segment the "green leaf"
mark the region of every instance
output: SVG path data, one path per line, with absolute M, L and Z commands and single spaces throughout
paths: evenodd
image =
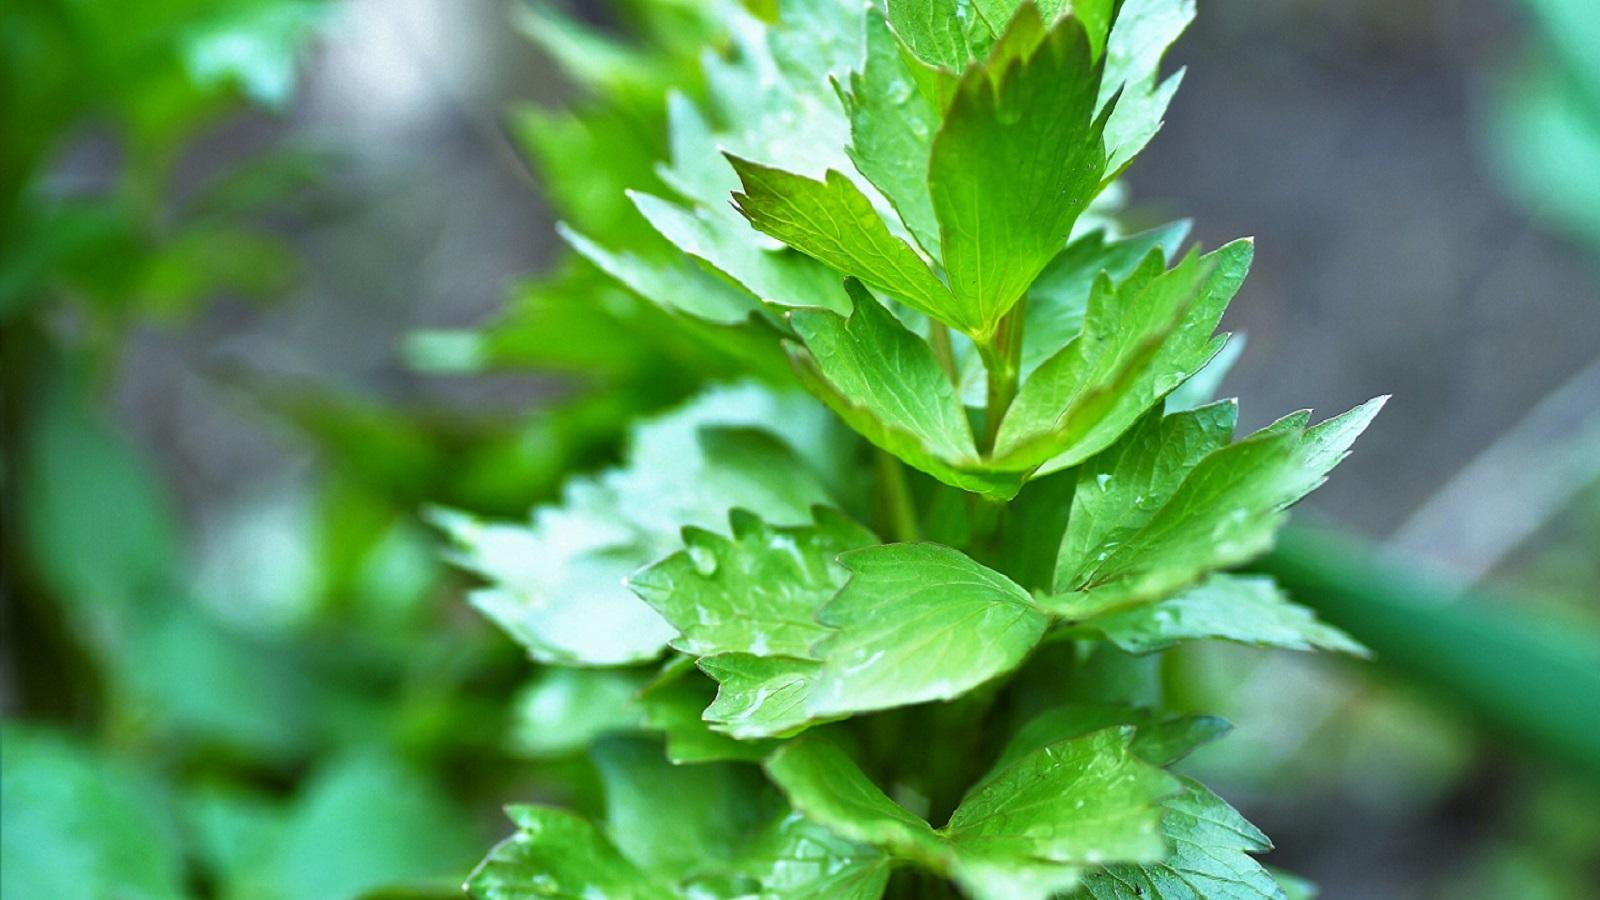
M 699 659 L 698 666 L 721 685 L 715 701 L 704 710 L 703 717 L 714 730 L 742 739 L 788 736 L 806 727 L 813 720 L 807 704 L 822 664 L 813 660 L 781 657 L 759 657 L 742 653 L 729 653 Z
M 968 331 L 974 324 L 962 314 L 950 292 L 912 247 L 892 232 L 868 198 L 854 182 L 836 170 L 829 170 L 821 182 L 729 155 L 729 159 L 741 179 L 744 191 L 733 195 L 736 206 L 755 228 L 848 276 L 854 277 L 875 289 L 895 296 L 912 308 Z M 821 306 L 814 300 L 801 305 Z
M 769 895 L 786 900 L 877 900 L 884 892 L 890 871 L 889 858 L 872 847 L 848 840 L 798 814 L 792 813 L 779 819 L 758 837 L 746 853 L 745 871 L 758 879 Z
M 819 307 L 845 313 L 849 308 L 833 272 L 802 255 L 764 248 L 757 232 L 736 213 L 711 207 L 687 208 L 646 193 L 630 192 L 630 196 L 641 214 L 664 237 L 686 253 L 701 260 L 745 288 L 763 302 L 792 307 Z
M 841 552 L 877 543 L 875 536 L 845 516 L 826 508 L 817 508 L 815 525 L 787 528 L 770 526 L 740 509 L 729 514 L 732 538 L 700 529 L 685 529 L 684 549 L 629 577 L 628 586 L 680 632 L 670 643 L 681 652 L 704 656 L 726 653 L 748 653 L 758 656 L 810 657 L 812 646 L 828 632 L 816 619 L 816 611 L 842 587 L 849 574 L 834 561 Z
M 1214 401 L 1223 380 L 1242 355 L 1247 343 L 1245 333 L 1229 334 L 1223 347 L 1196 373 L 1166 397 L 1165 409 L 1170 412 L 1183 411 L 1196 408 Z
M 738 188 L 739 180 L 728 161 L 719 150 L 719 138 L 699 108 L 679 91 L 675 90 L 668 93 L 667 101 L 670 153 L 671 161 L 658 166 L 658 173 L 663 182 L 684 199 L 704 207 L 713 207 L 723 203 Z
M 958 72 L 965 70 L 969 62 L 986 56 L 994 42 L 995 26 L 980 15 L 980 9 L 974 4 L 960 0 L 888 0 L 889 21 L 898 35 L 918 58 L 931 65 Z
M 1158 600 L 1198 580 L 1210 571 L 1239 564 L 1268 549 L 1284 518 L 1284 509 L 1320 485 L 1387 399 L 1380 398 L 1307 429 L 1307 412 L 1289 416 L 1244 440 L 1212 452 L 1193 468 L 1163 506 L 1105 557 L 1077 576 L 1060 573 L 1059 595 L 1041 600 L 1042 605 L 1069 619 L 1079 620 L 1127 605 Z
M 683 260 L 671 263 L 648 260 L 630 252 L 609 250 L 563 224 L 558 224 L 557 229 L 562 238 L 582 256 L 632 291 L 664 308 L 720 324 L 740 324 L 759 308 L 749 295 Z
M 790 353 L 801 381 L 861 435 L 910 465 L 958 488 L 1001 496 L 1015 494 L 1021 478 L 980 472 L 972 428 L 953 386 L 926 342 L 908 330 L 855 281 L 847 282 L 856 309 L 848 318 L 824 311 L 796 310 L 789 316 L 807 351 Z
M 1265 867 L 1283 892 L 1287 900 L 1314 900 L 1320 893 L 1316 884 L 1305 878 L 1271 866 Z
M 429 776 L 378 753 L 362 752 L 344 756 L 324 765 L 302 789 L 285 821 L 265 873 L 273 895 L 294 898 L 350 897 L 386 887 L 417 883 L 453 883 L 471 862 L 482 837 L 469 814 L 451 802 Z
M 662 617 L 628 590 L 623 581 L 637 569 L 679 548 L 680 527 L 719 528 L 732 507 L 742 507 L 779 524 L 800 525 L 811 521 L 811 506 L 829 502 L 829 491 L 801 457 L 831 469 L 839 460 L 824 411 L 798 395 L 773 393 L 749 385 L 709 391 L 684 407 L 636 426 L 626 464 L 597 477 L 573 479 L 564 487 L 561 505 L 536 509 L 530 526 L 484 522 L 462 513 L 438 512 L 433 517 L 454 541 L 457 563 L 484 576 L 491 584 L 473 593 L 472 602 L 541 661 L 564 664 L 613 665 L 653 659 L 676 632 Z
M 1028 290 L 1020 372 L 1025 379 L 1047 359 L 1058 352 L 1081 331 L 1093 284 L 1102 271 L 1114 282 L 1120 282 L 1131 276 L 1140 262 L 1158 247 L 1169 264 L 1191 228 L 1188 221 L 1179 221 L 1117 240 L 1109 240 L 1104 230 L 1097 230 L 1074 240 L 1043 269 Z
M 764 769 L 798 812 L 844 837 L 885 849 L 898 856 L 929 862 L 944 858 L 943 842 L 928 823 L 894 802 L 869 780 L 847 753 L 831 743 L 814 737 L 786 743 L 769 758 Z
M 647 688 L 638 699 L 645 727 L 664 733 L 668 760 L 675 764 L 699 763 L 717 761 L 760 761 L 771 749 L 770 743 L 754 741 L 741 741 L 712 730 L 702 713 L 713 700 L 717 689 L 712 683 L 691 671 L 674 676 L 664 676 L 664 681 Z
M 628 743 L 603 746 L 599 760 L 606 779 L 609 839 L 582 818 L 553 809 L 515 806 L 508 811 L 519 826 L 519 832 L 496 848 L 474 874 L 468 886 L 476 896 L 485 898 L 562 897 L 781 897 L 790 900 L 866 900 L 880 896 L 889 872 L 888 858 L 874 848 L 843 838 L 783 807 L 753 767 L 711 765 L 672 768 L 646 744 Z
M 1056 565 L 1056 583 L 1081 583 L 1086 572 L 1145 524 L 1170 497 L 1193 468 L 1206 456 L 1230 443 L 1237 418 L 1237 402 L 1225 401 L 1196 410 L 1163 416 L 1159 409 L 1146 414 L 1115 444 L 1086 462 L 1080 469 L 1067 528 L 1060 545 Z
M 1220 718 L 1208 716 L 1187 716 L 1163 719 L 1150 710 L 1124 705 L 1067 704 L 1045 711 L 1026 722 L 1010 739 L 980 785 L 1018 760 L 1054 744 L 1116 726 L 1133 726 L 1137 729 L 1131 747 L 1136 756 L 1154 765 L 1165 766 L 1177 761 L 1202 744 L 1221 738 L 1231 730 L 1231 725 Z
M 1094 865 L 1119 861 L 1155 861 L 1165 856 L 1166 848 L 1158 832 L 1161 800 L 1178 791 L 1178 780 L 1135 756 L 1130 748 L 1133 728 L 1112 728 L 1057 742 L 998 765 L 960 804 L 944 830 L 959 852 L 1042 860 L 1077 865 Z
M 824 664 L 808 702 L 813 715 L 826 716 L 954 698 L 1016 667 L 1041 638 L 1049 618 L 1034 605 L 1028 593 L 1005 576 L 979 564 L 954 549 L 935 544 L 896 544 L 848 552 L 840 560 L 853 575 L 841 592 L 820 611 L 822 623 L 839 630 L 817 647 Z
M 638 673 L 626 671 L 552 668 L 541 672 L 519 693 L 513 703 L 513 722 L 509 745 L 519 755 L 532 758 L 563 756 L 584 749 L 596 739 L 607 734 L 638 730 L 642 713 L 634 699 L 644 684 Z
M 472 873 L 465 886 L 479 900 L 525 900 L 529 897 L 551 897 L 564 898 L 602 897 L 620 900 L 648 900 L 675 895 L 675 891 L 647 875 L 628 860 L 587 820 L 568 812 L 547 807 L 516 805 L 505 809 L 518 831 L 497 845 Z
M 1100 634 L 1129 653 L 1145 653 L 1163 649 L 1185 640 L 1220 639 L 1257 646 L 1308 651 L 1322 649 L 1366 657 L 1368 651 L 1342 631 L 1318 620 L 1312 610 L 1291 602 L 1270 578 L 1220 574 L 1161 602 L 1115 611 L 1088 619 L 1077 630 Z
M 676 767 L 663 758 L 658 744 L 649 741 L 610 739 L 597 744 L 593 756 L 605 789 L 607 834 L 627 858 L 652 875 L 674 882 L 695 874 L 721 869 L 736 862 L 742 839 L 778 812 L 780 802 L 753 767 L 728 762 Z
M 472 591 L 469 602 L 543 663 L 613 665 L 649 660 L 658 655 L 675 631 L 627 590 L 622 581 L 652 556 L 615 512 L 614 501 L 599 483 L 582 479 L 566 486 L 561 505 L 536 511 L 531 527 L 481 521 L 462 513 L 436 512 L 432 520 L 447 534 L 456 549 L 451 561 L 489 580 L 490 586 Z
M 1036 47 L 1029 46 L 1041 27 L 1035 7 L 1024 5 L 1000 41 L 989 64 L 966 71 L 933 144 L 928 183 L 940 228 L 943 265 L 959 305 L 958 327 L 984 341 L 1047 264 L 1060 253 L 1077 218 L 1099 191 L 1106 161 L 1101 135 L 1105 120 L 1096 118 L 1095 93 L 1101 75 L 1081 25 L 1071 17 L 1060 19 Z
M 1114 865 L 1086 877 L 1082 895 L 1099 900 L 1147 900 L 1164 897 L 1173 900 L 1287 900 L 1286 895 L 1267 871 L 1248 854 L 1271 850 L 1272 846 L 1266 837 L 1223 800 L 1195 781 L 1183 779 L 1183 793 L 1167 801 L 1160 831 L 1172 845 L 1172 854 L 1163 861 L 1137 865 Z
M 1059 742 L 1023 755 L 978 785 L 959 805 L 946 828 L 936 830 L 886 796 L 840 748 L 814 737 L 783 745 L 767 762 L 767 773 L 803 815 L 848 838 L 883 848 L 889 853 L 953 877 L 975 897 L 1045 898 L 1075 886 L 1081 866 L 1123 861 L 1159 860 L 1167 850 L 1158 831 L 1161 799 L 1178 791 L 1178 780 L 1130 755 L 1128 744 L 1132 729 L 1111 729 Z
M 185 896 L 182 848 L 157 782 L 123 762 L 101 757 L 65 737 L 30 727 L 8 724 L 0 732 L 4 763 L 0 778 L 0 892 L 3 896 L 95 900 L 106 897 L 177 898 Z
M 919 89 L 912 66 L 916 67 L 878 9 L 869 9 L 866 16 L 866 60 L 861 70 L 850 75 L 849 91 L 843 95 L 851 122 L 850 157 L 860 172 L 889 200 L 905 225 L 923 249 L 936 258 L 939 253 L 938 226 L 928 188 L 928 167 L 933 137 L 940 124 L 940 108 Z
M 1253 251 L 1250 241 L 1237 241 L 1203 257 L 1192 255 L 1164 274 L 1159 253 L 1152 251 L 1134 274 L 1115 286 L 1102 274 L 1091 296 L 1082 334 L 1045 363 L 1024 384 L 1006 416 L 996 440 L 996 464 L 1008 467 L 1042 465 L 1042 473 L 1073 466 L 1110 445 L 1146 410 L 1203 367 L 1216 354 L 1225 339 L 1211 337 L 1217 323 L 1246 274 Z
M 229 11 L 192 27 L 182 40 L 182 56 L 190 78 L 198 85 L 235 84 L 254 102 L 277 109 L 285 108 L 293 92 L 297 62 L 310 39 L 332 15 L 332 6 L 312 0 L 302 1 L 220 5 Z
M 1118 11 L 1106 45 L 1104 76 L 1099 86 L 1099 103 L 1102 107 L 1116 97 L 1116 103 L 1105 129 L 1109 173 L 1119 173 L 1146 146 L 1160 128 L 1163 116 L 1182 79 L 1182 71 L 1158 82 L 1159 67 L 1166 49 L 1180 36 L 1194 16 L 1194 0 L 1125 0 Z

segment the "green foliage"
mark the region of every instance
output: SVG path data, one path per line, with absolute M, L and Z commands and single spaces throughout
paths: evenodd
M 283 194 L 305 179 L 292 154 L 277 150 L 201 187 L 180 203 L 173 196 L 174 168 L 186 143 L 236 109 L 239 94 L 268 106 L 282 106 L 293 89 L 296 63 L 307 40 L 328 16 L 329 6 L 319 0 L 157 0 L 129 13 L 100 6 L 19 0 L 0 23 L 0 128 L 8 137 L 0 157 L 0 245 L 8 248 L 0 268 L 0 323 L 68 299 L 111 339 L 138 314 L 170 319 L 183 315 L 221 290 L 268 297 L 286 287 L 293 260 L 276 238 L 250 220 L 261 204 L 250 202 L 246 180 L 275 182 L 274 193 Z M 118 147 L 122 158 L 106 186 L 68 191 L 50 182 L 61 162 L 95 125 Z
M 542 758 L 588 750 L 605 798 L 599 820 L 543 807 L 512 807 L 516 833 L 489 855 L 468 885 L 478 896 L 870 897 L 960 891 L 974 897 L 1133 896 L 1282 897 L 1253 856 L 1271 845 L 1220 798 L 1164 769 L 1229 728 L 1217 718 L 1081 701 L 1116 694 L 1119 661 L 1199 639 L 1361 654 L 1361 646 L 1290 601 L 1268 578 L 1225 573 L 1268 549 L 1288 507 L 1321 483 L 1382 405 L 1380 400 L 1314 426 L 1299 412 L 1236 442 L 1237 403 L 1210 397 L 1241 345 L 1214 331 L 1251 264 L 1251 241 L 1182 253 L 1186 222 L 1124 236 L 1093 209 L 1158 128 L 1178 76 L 1160 77 L 1160 59 L 1194 14 L 1187 0 L 1063 3 L 790 0 L 771 10 L 721 9 L 732 41 L 659 101 L 658 167 L 618 153 L 610 200 L 572 209 L 564 236 L 595 271 L 563 287 L 584 289 L 608 276 L 695 346 L 745 351 L 725 360 L 765 379 L 711 389 L 634 427 L 620 467 L 575 478 L 524 527 L 439 511 L 458 562 L 485 579 L 473 602 L 549 670 L 525 693 L 524 751 Z M 564 66 L 596 84 L 639 83 L 613 44 L 560 47 Z M 751 365 L 775 349 L 788 355 L 788 373 Z M 629 325 L 596 366 L 639 342 Z M 589 142 L 564 148 L 546 135 L 544 152 L 583 154 Z M 639 219 L 629 219 L 612 201 L 626 189 Z M 1065 684 L 1039 680 L 1045 658 Z
M 96 898 L 120 894 L 153 898 L 182 897 L 182 854 L 172 810 L 151 778 L 122 761 L 102 758 L 59 735 L 8 725 L 0 734 L 0 747 L 4 753 L 3 785 L 0 789 L 0 816 L 4 821 L 0 888 L 6 896 L 45 896 L 65 898 Z
M 355 399 L 262 392 L 268 405 L 313 438 L 334 472 L 296 536 L 317 573 L 284 586 L 297 611 L 264 627 L 200 592 L 157 475 L 100 417 L 92 388 L 127 326 L 233 288 L 277 288 L 283 261 L 225 199 L 175 211 L 167 184 L 177 150 L 235 94 L 280 106 L 320 4 L 243 0 L 212 10 L 172 0 L 126 15 L 32 4 L 5 23 L 6 179 L 0 304 L 29 372 L 16 401 L 25 570 L 104 685 L 106 748 L 27 729 L 5 730 L 5 894 L 178 896 L 195 880 L 224 897 L 318 897 L 447 890 L 480 840 L 463 798 L 515 790 L 547 804 L 508 807 L 513 830 L 466 879 L 476 897 L 876 898 L 882 896 L 1283 896 L 1254 858 L 1270 844 L 1219 797 L 1165 769 L 1229 727 L 1218 718 L 1108 703 L 1130 658 L 1194 640 L 1362 653 L 1263 577 L 1227 573 L 1269 549 L 1287 508 L 1321 483 L 1381 405 L 1374 402 L 1312 427 L 1302 412 L 1235 442 L 1236 403 L 1210 401 L 1236 343 L 1214 332 L 1250 266 L 1250 241 L 1185 252 L 1186 222 L 1127 236 L 1109 215 L 1111 185 L 1157 131 L 1178 76 L 1161 77 L 1161 58 L 1194 14 L 1188 1 L 786 0 L 769 4 L 624 2 L 620 37 L 536 4 L 518 22 L 556 61 L 578 97 L 570 111 L 519 110 L 511 131 L 542 173 L 569 252 L 480 331 L 419 334 L 407 349 L 421 367 L 462 372 L 516 366 L 577 375 L 566 398 L 526 426 L 481 430 L 430 422 Z M 88 115 L 107 116 L 130 152 L 112 197 L 85 204 L 41 190 L 50 162 Z M 498 652 L 482 629 L 428 603 L 443 582 L 413 514 L 424 503 L 479 611 L 529 658 Z M 69 304 L 90 323 L 82 346 L 45 320 Z

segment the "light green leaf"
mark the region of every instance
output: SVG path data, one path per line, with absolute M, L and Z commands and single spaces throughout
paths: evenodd
M 1080 630 L 1100 634 L 1129 653 L 1144 653 L 1159 650 L 1187 640 L 1218 639 L 1264 647 L 1310 651 L 1320 649 L 1366 656 L 1368 651 L 1342 631 L 1318 620 L 1311 610 L 1290 601 L 1270 578 L 1219 574 L 1166 600 L 1106 613 L 1083 622 Z
M 811 506 L 829 502 L 829 492 L 802 458 L 837 466 L 838 456 L 825 412 L 799 395 L 773 393 L 748 385 L 709 391 L 684 407 L 636 426 L 625 465 L 592 478 L 577 478 L 565 485 L 561 504 L 537 509 L 530 526 L 485 522 L 458 512 L 436 512 L 434 519 L 454 541 L 457 563 L 483 576 L 491 584 L 473 593 L 472 602 L 541 661 L 572 665 L 614 665 L 652 659 L 676 631 L 623 583 L 636 569 L 678 549 L 680 527 L 719 528 L 735 505 L 779 524 L 798 525 L 811 522 Z
M 1116 104 L 1105 130 L 1109 174 L 1119 173 L 1146 146 L 1160 128 L 1162 118 L 1182 79 L 1182 71 L 1158 82 L 1159 67 L 1166 49 L 1180 36 L 1194 16 L 1194 0 L 1125 0 L 1118 11 L 1106 45 L 1105 72 L 1099 87 L 1099 103 L 1103 106 L 1117 96 Z
M 617 900 L 654 900 L 677 895 L 677 891 L 647 875 L 623 856 L 589 821 L 565 811 L 547 807 L 517 805 L 505 809 L 518 831 L 495 847 L 470 875 L 466 887 L 478 900 L 525 900 L 530 897 L 580 898 L 601 897 Z
M 1183 779 L 1183 793 L 1167 801 L 1160 831 L 1172 844 L 1172 853 L 1166 860 L 1139 865 L 1115 865 L 1089 875 L 1084 881 L 1083 896 L 1102 900 L 1287 900 L 1286 895 L 1266 870 L 1248 854 L 1271 850 L 1268 839 L 1228 804 L 1194 780 Z
M 607 734 L 638 729 L 642 714 L 634 699 L 643 686 L 643 680 L 637 673 L 625 671 L 552 668 L 541 672 L 519 693 L 513 703 L 513 721 L 509 744 L 518 755 L 535 758 L 567 755 L 585 748 L 596 739 Z
M 938 226 L 928 188 L 928 166 L 934 134 L 939 127 L 941 109 L 917 86 L 916 61 L 909 58 L 878 9 L 869 9 L 866 15 L 867 54 L 863 68 L 850 76 L 849 91 L 843 95 L 851 122 L 850 157 L 859 171 L 888 199 L 921 247 L 936 258 L 939 254 Z
M 894 295 L 911 307 L 959 328 L 970 329 L 973 323 L 962 316 L 950 292 L 912 247 L 892 232 L 859 186 L 839 172 L 830 169 L 820 181 L 728 156 L 742 182 L 743 192 L 732 195 L 738 208 L 756 229 L 879 291 Z M 803 305 L 820 306 L 815 301 Z
M 927 822 L 895 803 L 869 780 L 847 753 L 831 743 L 814 737 L 787 743 L 770 757 L 765 765 L 768 776 L 783 791 L 795 809 L 808 818 L 849 839 L 884 848 L 895 855 L 926 862 L 940 860 L 946 855 L 943 842 Z
M 1080 583 L 1084 574 L 1150 520 L 1202 458 L 1230 443 L 1237 418 L 1237 402 L 1225 401 L 1193 411 L 1163 415 L 1159 409 L 1146 414 L 1115 444 L 1086 462 L 1080 469 L 1071 512 L 1056 562 L 1056 583 Z
M 685 259 L 670 263 L 648 260 L 630 252 L 609 250 L 563 224 L 558 224 L 557 231 L 574 250 L 627 288 L 661 307 L 720 324 L 739 324 L 760 308 L 751 296 L 720 279 L 701 270 Z
M 724 212 L 717 207 L 686 208 L 646 193 L 632 191 L 629 195 L 640 212 L 661 235 L 687 253 L 726 275 L 762 301 L 782 306 L 810 306 L 845 312 L 849 308 L 834 273 L 805 256 L 766 248 L 752 227 L 731 210 Z
M 1320 485 L 1387 399 L 1379 398 L 1307 430 L 1305 413 L 1294 414 L 1244 440 L 1211 453 L 1191 470 L 1180 486 L 1147 523 L 1089 569 L 1057 587 L 1066 592 L 1040 601 L 1044 606 L 1070 619 L 1079 620 L 1123 606 L 1161 599 L 1203 577 L 1207 572 L 1244 562 L 1269 548 L 1287 507 Z
M 1005 576 L 979 564 L 954 549 L 935 544 L 897 544 L 851 551 L 840 558 L 853 575 L 842 591 L 820 611 L 822 623 L 839 630 L 817 647 L 824 664 L 808 702 L 813 715 L 826 716 L 953 698 L 1017 666 L 1040 639 L 1049 618 L 1034 606 L 1028 593 Z
M 703 717 L 713 729 L 740 739 L 786 736 L 798 732 L 812 721 L 807 702 L 822 664 L 813 660 L 781 657 L 759 657 L 740 652 L 701 658 L 697 665 L 721 685 L 715 701 L 704 710 Z
M 1192 254 L 1172 270 L 1163 272 L 1159 254 L 1154 250 L 1133 274 L 1115 287 L 1102 274 L 1091 296 L 1082 334 L 1043 365 L 1024 384 L 1006 416 L 996 440 L 996 464 L 1004 467 L 1042 465 L 1039 472 L 1051 472 L 1077 464 L 1113 443 L 1143 413 L 1204 366 L 1217 352 L 1226 338 L 1211 336 L 1224 310 L 1245 277 L 1253 251 L 1250 241 L 1236 241 L 1202 257 Z
M 986 341 L 1001 318 L 1021 298 L 1040 271 L 1060 253 L 1077 218 L 1099 191 L 1106 161 L 1101 135 L 1104 121 L 1095 117 L 1095 92 L 1101 76 L 1080 23 L 1070 17 L 1059 20 L 1036 47 L 1030 46 L 1041 27 L 1036 10 L 1030 4 L 1021 8 L 987 65 L 971 68 L 963 76 L 933 144 L 928 183 L 940 228 L 943 265 L 959 305 L 959 328 Z
M 531 527 L 481 521 L 465 514 L 439 511 L 432 518 L 456 546 L 453 562 L 486 578 L 491 585 L 471 592 L 470 603 L 541 661 L 554 664 L 614 665 L 648 660 L 657 656 L 675 631 L 626 589 L 622 581 L 652 555 L 615 511 L 614 501 L 600 483 L 578 480 L 565 487 L 562 505 L 536 511 Z
M 106 897 L 175 898 L 185 897 L 182 848 L 159 786 L 149 776 L 120 761 L 102 758 L 63 736 L 10 723 L 0 730 L 0 752 L 5 760 L 0 775 L 0 893 L 8 898 L 59 898 L 63 900 L 99 900 Z
M 791 352 L 799 379 L 865 438 L 911 465 L 957 488 L 1008 497 L 1020 487 L 1020 477 L 981 472 L 971 426 L 952 384 L 925 341 L 908 330 L 856 282 L 847 282 L 856 310 L 847 318 L 823 311 L 796 310 L 789 315 L 793 327 L 804 343 L 806 352 Z
M 221 5 L 227 12 L 193 26 L 183 37 L 181 51 L 190 78 L 199 85 L 236 84 L 253 102 L 279 110 L 286 106 L 294 92 L 297 62 L 313 36 L 331 16 L 331 5 L 313 0 L 285 2 Z
M 815 525 L 783 528 L 770 526 L 740 509 L 729 514 L 732 538 L 699 529 L 684 530 L 684 549 L 629 577 L 628 586 L 680 632 L 671 645 L 683 652 L 701 656 L 729 653 L 809 658 L 812 646 L 828 633 L 815 614 L 842 586 L 849 574 L 834 561 L 841 552 L 877 543 L 874 535 L 845 516 L 827 508 L 817 508 Z
M 670 163 L 662 163 L 656 171 L 660 178 L 685 200 L 700 206 L 713 208 L 724 203 L 739 186 L 738 177 L 719 149 L 719 139 L 699 108 L 678 90 L 672 90 L 667 99 Z

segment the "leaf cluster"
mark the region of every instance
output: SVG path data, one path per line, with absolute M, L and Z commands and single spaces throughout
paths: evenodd
M 1194 14 L 1186 0 L 1062 3 L 794 0 L 771 10 L 721 9 L 729 46 L 704 56 L 697 78 L 665 98 L 665 162 L 627 181 L 630 208 L 566 223 L 561 234 L 586 263 L 701 342 L 769 362 L 780 349 L 788 371 L 754 367 L 761 380 L 724 385 L 635 425 L 619 466 L 575 479 L 524 526 L 438 511 L 458 562 L 485 579 L 472 602 L 549 669 L 525 695 L 527 752 L 553 758 L 589 749 L 605 795 L 603 824 L 550 807 L 512 807 L 517 832 L 488 856 L 468 885 L 479 896 L 865 897 L 947 883 L 974 897 L 1134 896 L 1284 897 L 1253 856 L 1271 845 L 1217 796 L 1164 768 L 1227 729 L 1220 720 L 1166 715 L 1157 695 L 1094 703 L 1109 672 L 1184 641 L 1222 639 L 1267 647 L 1365 652 L 1260 576 L 1228 572 L 1267 550 L 1289 507 L 1323 482 L 1382 404 L 1379 400 L 1314 425 L 1303 411 L 1236 440 L 1237 403 L 1210 399 L 1238 346 L 1216 328 L 1250 267 L 1250 241 L 1182 253 L 1183 223 L 1128 236 L 1109 217 L 1115 181 L 1155 134 L 1180 76 L 1159 77 L 1161 56 Z

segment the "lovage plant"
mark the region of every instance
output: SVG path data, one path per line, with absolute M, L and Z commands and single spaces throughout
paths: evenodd
M 1228 572 L 1268 549 L 1288 507 L 1320 484 L 1378 410 L 1377 401 L 1313 426 L 1303 411 L 1236 438 L 1236 402 L 1209 399 L 1231 355 L 1217 324 L 1251 262 L 1251 242 L 1184 251 L 1184 224 L 1122 235 L 1106 192 L 1156 133 L 1179 76 L 1160 77 L 1160 57 L 1193 16 L 1190 0 L 887 0 L 782 0 L 776 10 L 724 8 L 728 46 L 703 58 L 703 100 L 667 96 L 670 158 L 658 168 L 659 188 L 628 195 L 650 229 L 625 246 L 564 228 L 568 242 L 594 266 L 751 371 L 751 379 L 716 385 L 679 408 L 634 425 L 621 466 L 576 478 L 525 526 L 439 512 L 460 563 L 486 579 L 472 601 L 544 667 L 524 698 L 524 745 L 536 754 L 589 760 L 566 771 L 565 806 L 510 806 L 516 833 L 489 853 L 467 885 L 476 896 L 869 898 L 890 896 L 1283 898 L 1285 888 L 1253 858 L 1270 843 L 1214 792 L 1166 768 L 1229 727 L 1217 718 L 1166 712 L 1153 666 L 1164 647 L 1211 638 L 1279 648 L 1362 651 L 1260 576 Z

